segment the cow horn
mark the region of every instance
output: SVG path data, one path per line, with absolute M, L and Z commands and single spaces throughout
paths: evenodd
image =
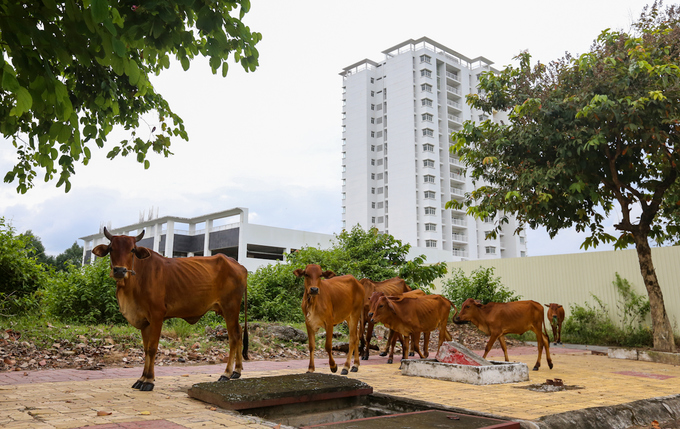
M 111 241 L 113 238 L 112 234 L 108 231 L 106 227 L 103 228 L 103 232 L 105 236 L 105 237 Z
M 143 231 L 137 236 L 135 240 L 137 241 L 135 242 L 139 242 L 143 237 L 145 233 L 145 230 L 141 230 Z

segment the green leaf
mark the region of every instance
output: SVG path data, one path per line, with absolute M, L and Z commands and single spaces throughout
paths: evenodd
M 134 60 L 129 60 L 126 65 L 125 69 L 125 73 L 128 77 L 131 85 L 137 85 L 140 78 L 140 70 L 137 64 Z
M 25 113 L 29 111 L 32 105 L 33 100 L 28 90 L 20 86 L 16 92 L 17 102 L 16 106 L 12 108 L 10 112 L 10 116 L 20 116 Z
M 109 6 L 107 0 L 92 0 L 91 9 L 92 17 L 96 23 L 102 23 L 108 16 Z
M 113 39 L 112 37 L 112 44 L 114 52 L 120 57 L 125 57 L 127 54 L 127 49 L 125 43 L 114 37 Z

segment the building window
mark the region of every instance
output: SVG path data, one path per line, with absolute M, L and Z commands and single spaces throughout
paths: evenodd
M 379 152 L 383 150 L 383 145 L 378 145 L 376 149 L 376 151 L 378 151 Z
M 425 175 L 424 178 L 424 183 L 435 183 L 435 176 L 431 175 Z
M 375 224 L 375 219 L 377 218 L 373 217 L 371 219 L 371 223 L 374 224 Z
M 521 236 L 519 238 L 520 244 L 523 244 L 521 245 L 525 244 L 525 237 Z
M 373 186 L 371 189 L 371 194 L 375 194 L 375 189 Z
M 375 180 L 375 173 L 371 173 L 371 179 L 374 180 Z
M 431 99 L 425 98 L 421 100 L 421 105 L 425 107 L 432 107 L 433 103 Z
M 432 91 L 432 85 L 425 83 L 423 84 L 421 84 L 421 92 L 427 92 L 431 93 Z
M 382 209 L 383 207 L 383 202 L 379 202 L 378 201 L 377 206 L 378 209 Z
M 345 200 L 346 198 L 346 193 L 343 192 L 342 195 L 342 200 Z
M 375 110 L 375 105 L 373 104 L 371 104 L 371 110 Z
M 374 166 L 375 164 L 375 159 L 371 159 L 371 165 Z
M 375 118 L 371 118 L 370 120 L 371 124 L 374 124 L 375 122 Z
M 428 231 L 436 231 L 437 229 L 436 227 L 437 225 L 433 223 L 426 223 L 425 226 L 425 230 Z
M 371 131 L 371 136 L 372 138 L 375 137 L 375 132 L 373 131 Z
M 479 122 L 481 122 L 485 121 L 490 118 L 486 115 L 483 114 L 478 116 Z
M 488 216 L 484 218 L 484 222 L 487 223 L 493 223 L 493 218 L 492 216 Z
M 431 122 L 433 121 L 433 115 L 429 113 L 424 113 L 421 115 L 422 121 Z
M 376 208 L 376 204 L 377 203 L 373 202 L 370 204 L 372 205 L 372 209 L 375 209 Z
M 434 145 L 427 143 L 425 144 L 423 144 L 423 151 L 426 152 L 434 152 Z
M 422 69 L 420 75 L 421 73 L 421 77 L 431 78 L 432 74 L 432 72 L 428 69 Z
M 381 124 L 383 120 L 382 116 L 381 118 L 380 116 L 378 119 L 377 117 L 376 124 Z
M 374 97 L 374 91 L 370 91 L 371 97 Z
M 521 251 L 520 253 L 520 257 L 526 257 L 526 253 L 525 251 Z
M 437 240 L 426 240 L 425 243 L 427 248 L 436 248 L 437 246 Z
M 346 157 L 346 152 L 342 152 L 342 159 L 345 159 Z
M 370 83 L 373 84 L 374 82 L 374 78 L 370 78 Z
M 420 61 L 421 63 L 425 63 L 430 64 L 431 62 L 431 57 L 427 55 L 421 55 L 420 57 Z
M 425 215 L 436 215 L 436 208 L 434 207 L 425 207 Z
M 433 137 L 433 130 L 428 128 L 426 128 L 422 130 L 422 135 L 425 137 Z
M 425 199 L 435 199 L 436 197 L 436 193 L 433 191 L 424 191 L 424 195 Z
M 378 173 L 377 176 L 377 180 L 383 180 L 383 173 Z
M 380 216 L 378 217 L 378 221 L 377 223 L 379 224 L 384 223 L 384 217 Z
M 423 160 L 423 166 L 426 168 L 434 168 L 435 164 L 435 161 L 430 159 L 427 159 Z
M 378 195 L 383 194 L 383 187 L 380 187 L 377 189 L 377 193 L 380 194 Z
M 379 166 L 383 165 L 383 159 L 378 159 L 377 161 L 377 165 Z
M 488 254 L 496 254 L 496 247 L 492 246 L 486 246 L 485 249 L 485 253 Z
M 383 133 L 383 131 L 378 131 L 376 135 L 376 138 L 378 138 L 382 137 Z
M 371 151 L 374 152 L 375 150 L 375 145 L 371 145 Z

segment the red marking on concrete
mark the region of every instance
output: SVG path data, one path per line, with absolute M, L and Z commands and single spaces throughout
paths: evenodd
M 453 353 L 450 353 L 440 358 L 438 356 L 437 360 L 443 363 L 456 364 L 476 366 L 480 366 L 480 364 L 469 358 L 463 354 L 458 351 L 454 351 Z
M 631 371 L 621 371 L 619 372 L 613 372 L 616 374 L 626 375 L 639 377 L 648 378 L 659 380 L 665 380 L 671 378 L 675 378 L 675 376 L 671 376 L 658 374 L 647 373 Z

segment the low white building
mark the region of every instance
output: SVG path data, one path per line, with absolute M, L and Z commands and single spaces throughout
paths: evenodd
M 156 217 L 123 227 L 107 228 L 113 235 L 136 235 L 145 230 L 144 238 L 137 244 L 151 249 L 165 256 L 172 257 L 206 256 L 222 253 L 235 259 L 250 271 L 278 260 L 284 260 L 284 255 L 304 247 L 315 247 L 321 249 L 328 249 L 333 245 L 334 235 L 258 225 L 248 223 L 248 208 L 234 208 L 223 211 L 191 218 L 186 218 L 174 216 Z M 84 241 L 83 252 L 83 264 L 88 263 L 94 259 L 91 249 L 100 244 L 109 244 L 103 233 L 103 227 L 98 233 L 79 238 Z

